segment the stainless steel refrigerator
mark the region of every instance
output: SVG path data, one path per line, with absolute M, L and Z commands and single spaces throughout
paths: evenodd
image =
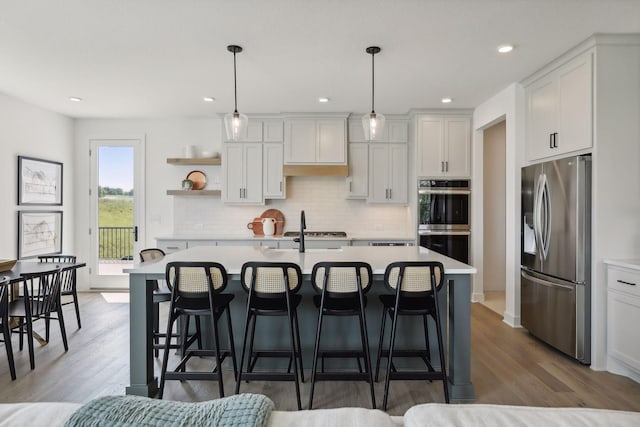
M 554 347 L 585 364 L 590 364 L 591 351 L 590 344 L 591 324 L 590 317 L 591 204 L 591 155 L 571 157 L 530 166 L 522 168 L 521 323 L 530 333 Z

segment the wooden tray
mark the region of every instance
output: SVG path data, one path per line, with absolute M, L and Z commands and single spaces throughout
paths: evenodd
M 16 262 L 16 260 L 14 260 L 0 259 L 0 272 L 8 271 L 12 269 Z
M 268 209 L 263 212 L 260 217 L 263 218 L 274 218 L 276 221 L 275 231 L 274 235 L 278 236 L 283 234 L 285 222 L 285 218 L 282 212 L 277 209 Z

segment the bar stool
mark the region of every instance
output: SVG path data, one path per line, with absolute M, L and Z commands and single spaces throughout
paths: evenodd
M 365 312 L 366 302 L 365 294 L 370 289 L 372 282 L 372 270 L 369 264 L 362 262 L 321 262 L 314 265 L 312 272 L 311 280 L 314 287 L 320 294 L 313 297 L 314 304 L 319 310 L 319 314 L 314 351 L 309 402 L 308 409 L 312 409 L 315 382 L 323 380 L 363 380 L 369 383 L 372 402 L 372 408 L 376 408 L 373 377 L 368 340 Z M 323 316 L 358 316 L 362 350 L 320 350 Z M 335 358 L 344 358 L 355 357 L 358 362 L 359 372 L 324 372 L 324 357 Z M 318 357 L 322 357 L 322 372 L 317 372 Z M 361 356 L 364 360 L 365 369 L 363 373 L 360 363 Z
M 248 380 L 295 381 L 295 386 L 298 409 L 301 409 L 299 374 L 304 383 L 304 378 L 297 312 L 297 308 L 302 300 L 301 296 L 296 294 L 301 287 L 302 275 L 299 265 L 292 263 L 262 262 L 247 262 L 242 266 L 241 275 L 241 282 L 243 287 L 248 294 L 240 369 L 237 379 L 235 393 L 239 394 L 241 381 Z M 257 316 L 287 316 L 289 329 L 290 348 L 285 350 L 254 351 L 254 344 Z M 289 364 L 286 372 L 276 371 L 253 371 L 259 357 L 280 358 L 284 357 L 289 359 Z M 246 372 L 243 371 L 249 328 L 250 336 Z M 293 363 L 293 373 L 290 372 Z
M 159 350 L 164 348 L 164 342 L 160 343 L 160 339 L 167 340 L 167 333 L 160 331 L 159 307 L 160 303 L 171 301 L 171 291 L 165 286 L 161 288 L 158 280 L 148 280 L 147 283 L 151 283 L 153 287 L 153 345 L 155 358 L 159 356 Z M 156 248 L 148 248 L 140 251 L 139 255 L 141 263 L 158 260 L 164 258 L 165 253 L 162 249 Z M 181 347 L 178 341 L 176 344 L 171 344 L 170 348 L 177 349 Z M 179 335 L 171 333 L 169 339 L 176 338 L 174 339 L 179 340 Z
M 166 265 L 166 281 L 169 288 L 172 292 L 170 303 L 167 331 L 172 331 L 174 322 L 181 316 L 186 317 L 181 341 L 181 352 L 182 358 L 173 371 L 167 371 L 169 353 L 171 348 L 170 340 L 165 340 L 159 395 L 162 399 L 166 380 L 218 380 L 220 397 L 224 397 L 224 391 L 222 369 L 222 363 L 226 357 L 231 357 L 233 365 L 234 376 L 237 377 L 237 368 L 229 304 L 235 295 L 222 293 L 226 287 L 228 282 L 226 269 L 220 264 L 213 262 L 171 262 Z M 188 320 L 189 316 L 209 316 L 211 323 L 211 329 L 215 345 L 215 350 L 201 349 L 193 350 L 189 348 L 196 338 L 200 340 L 200 331 L 196 332 L 196 336 L 186 339 L 187 335 Z M 187 362 L 194 356 L 214 356 L 216 362 L 212 371 L 186 371 Z M 221 350 L 218 329 L 219 320 L 225 314 L 228 328 L 229 350 Z
M 388 265 L 385 271 L 384 280 L 385 284 L 394 294 L 379 295 L 383 306 L 383 310 L 376 368 L 376 382 L 378 378 L 381 357 L 387 357 L 387 368 L 384 391 L 383 408 L 386 412 L 390 380 L 394 379 L 411 380 L 439 380 L 443 381 L 445 400 L 449 404 L 449 399 L 441 321 L 438 302 L 438 291 L 442 288 L 444 281 L 444 266 L 438 262 L 421 262 L 395 262 Z M 399 316 L 421 316 L 423 321 L 426 345 L 424 350 L 401 350 L 395 349 L 395 341 Z M 427 366 L 427 371 L 398 371 L 393 364 L 393 357 L 420 357 Z M 440 362 L 440 371 L 436 371 L 432 365 L 430 352 L 427 320 L 429 315 L 434 319 L 438 345 Z M 390 342 L 388 349 L 383 349 L 385 326 L 387 315 L 392 319 Z

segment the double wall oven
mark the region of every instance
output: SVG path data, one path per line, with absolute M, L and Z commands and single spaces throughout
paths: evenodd
M 469 262 L 470 220 L 470 186 L 468 180 L 434 180 L 420 179 L 418 185 L 418 229 L 420 245 L 465 263 Z

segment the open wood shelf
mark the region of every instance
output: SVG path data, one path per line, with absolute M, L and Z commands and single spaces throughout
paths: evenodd
M 167 163 L 175 165 L 221 165 L 221 157 L 215 158 L 167 158 Z
M 167 195 L 180 196 L 221 196 L 221 190 L 167 190 Z

